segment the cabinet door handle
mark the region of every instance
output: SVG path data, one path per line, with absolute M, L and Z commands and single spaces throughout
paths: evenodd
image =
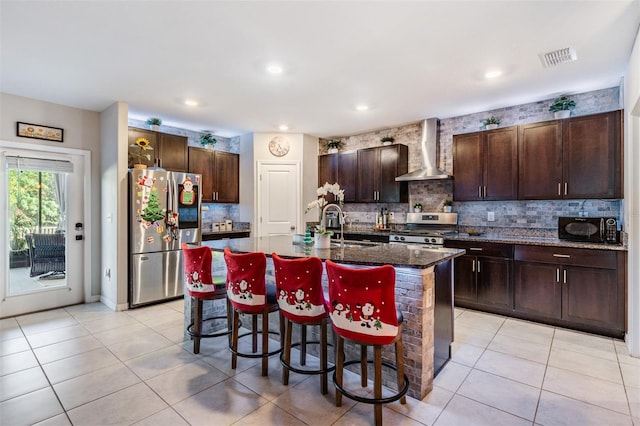
M 215 200 L 215 192 L 216 191 L 212 192 L 212 200 Z
M 472 272 L 475 272 L 475 260 L 472 260 Z
M 567 269 L 563 270 L 563 283 L 566 284 L 567 282 L 567 270 L 565 270 Z
M 560 281 L 560 269 L 558 268 L 556 268 L 556 283 L 559 283 Z
M 487 196 L 486 186 L 483 186 L 483 197 L 486 198 Z
M 566 196 L 568 193 L 568 184 L 569 183 L 565 182 L 564 187 L 564 195 Z
M 481 267 L 479 259 L 477 262 L 477 272 L 480 273 L 481 271 Z
M 568 258 L 572 257 L 570 255 L 562 254 L 553 254 L 553 257 L 562 258 Z
M 561 184 L 559 181 L 558 186 L 558 194 L 556 195 L 560 196 L 562 195 L 561 192 Z
M 469 250 L 474 251 L 481 251 L 484 249 L 480 248 L 470 247 Z
M 478 197 L 481 198 L 482 198 L 482 188 L 480 185 L 478 188 Z

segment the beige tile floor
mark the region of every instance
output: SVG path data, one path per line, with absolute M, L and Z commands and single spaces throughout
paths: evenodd
M 99 304 L 82 305 L 0 320 L 0 425 L 226 425 L 367 425 L 373 422 L 373 407 L 345 399 L 342 407 L 336 409 L 332 385 L 328 396 L 320 395 L 318 377 L 292 374 L 288 387 L 281 384 L 281 368 L 276 357 L 271 360 L 269 377 L 261 377 L 258 361 L 240 358 L 236 371 L 230 370 L 230 357 L 224 337 L 205 340 L 200 355 L 192 354 L 191 342 L 183 340 L 182 301 L 175 301 L 151 307 L 116 313 Z M 640 425 L 640 359 L 630 357 L 623 342 L 610 339 L 473 311 L 456 309 L 456 337 L 453 359 L 436 379 L 433 391 L 421 401 L 410 398 L 405 406 L 395 403 L 385 407 L 382 415 L 387 425 Z M 353 387 L 360 386 L 357 376 L 347 374 L 347 381 Z

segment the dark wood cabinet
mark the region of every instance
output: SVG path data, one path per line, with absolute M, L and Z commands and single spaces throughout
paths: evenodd
M 494 130 L 453 136 L 454 185 L 453 198 L 457 201 L 499 200 L 512 200 L 517 199 L 517 178 L 518 174 L 517 153 L 517 140 L 518 136 L 517 127 L 513 126 Z
M 519 188 L 519 199 L 555 199 L 622 198 L 622 158 L 621 111 L 611 112 L 519 126 L 518 154 L 519 158 L 518 174 Z
M 129 128 L 128 133 L 128 137 L 129 145 L 135 144 L 139 138 L 145 138 L 153 149 L 149 153 L 152 159 L 140 161 L 140 164 L 144 164 L 148 166 L 152 166 L 156 165 L 170 171 L 186 172 L 188 167 L 187 158 L 187 149 L 188 139 L 185 137 L 151 131 L 143 129 L 133 128 Z M 129 158 L 129 167 L 132 167 L 133 161 Z M 129 147 L 129 153 L 136 149 Z
M 189 172 L 194 173 L 202 174 L 202 202 L 209 203 L 239 203 L 239 154 L 194 147 L 188 147 L 188 156 Z
M 510 311 L 513 307 L 512 269 L 513 246 L 509 244 L 485 243 L 476 243 L 456 241 L 447 241 L 444 246 L 448 247 L 465 249 L 468 253 L 455 259 L 454 266 L 455 274 L 454 295 L 455 305 L 498 312 Z
M 543 247 L 518 245 L 515 249 L 515 311 L 527 315 L 534 319 L 552 324 L 620 337 L 625 333 L 625 283 L 626 253 L 617 251 Z
M 356 202 L 357 164 L 357 151 L 350 151 L 334 154 L 329 154 L 318 156 L 318 187 L 327 183 L 333 183 L 337 182 L 344 191 L 344 202 Z
M 396 182 L 394 178 L 408 172 L 408 146 L 399 144 L 394 145 L 357 150 L 357 200 L 361 202 L 380 202 L 395 203 L 408 202 L 408 187 L 407 182 Z

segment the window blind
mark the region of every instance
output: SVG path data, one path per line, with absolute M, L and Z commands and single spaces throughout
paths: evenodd
M 73 163 L 65 160 L 53 160 L 40 158 L 36 158 L 17 156 L 6 155 L 5 158 L 6 169 L 13 169 L 35 171 L 41 171 L 57 173 L 73 173 Z

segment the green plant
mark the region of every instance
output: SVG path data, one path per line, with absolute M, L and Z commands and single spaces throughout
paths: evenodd
M 565 110 L 573 110 L 576 106 L 576 102 L 570 99 L 565 96 L 557 97 L 550 106 L 549 109 L 550 112 L 555 112 Z
M 140 163 L 146 159 L 147 161 L 151 161 L 151 155 L 148 151 L 153 151 L 153 147 L 151 146 L 149 141 L 145 138 L 142 137 L 137 139 L 135 143 L 129 145 L 129 151 L 128 153 L 131 158 L 138 163 Z
M 385 142 L 394 142 L 395 140 L 395 138 L 391 136 L 385 136 L 380 139 L 380 141 L 384 143 Z
M 416 209 L 420 209 L 422 208 L 422 204 L 418 202 L 416 202 L 415 204 L 414 202 L 413 208 Z
M 212 134 L 213 133 L 207 132 L 203 134 L 202 134 L 199 139 L 201 145 L 204 146 L 210 145 L 214 147 L 217 142 L 217 138 L 216 140 Z
M 495 125 L 499 125 L 501 121 L 502 120 L 494 116 L 491 116 L 491 117 L 484 120 L 484 124 L 485 126 L 495 124 Z
M 444 203 L 443 201 L 443 206 L 452 206 L 452 200 L 449 199 L 445 199 Z
M 25 237 L 32 225 L 32 222 L 21 209 L 16 207 L 14 214 L 10 222 L 10 249 L 13 251 L 18 251 L 26 249 L 27 245 Z
M 150 118 L 146 120 L 147 125 L 158 125 L 158 126 L 162 124 L 162 120 L 159 118 Z
M 327 142 L 327 147 L 333 149 L 331 148 L 339 149 L 341 146 L 343 142 L 341 140 L 337 139 L 332 139 Z

